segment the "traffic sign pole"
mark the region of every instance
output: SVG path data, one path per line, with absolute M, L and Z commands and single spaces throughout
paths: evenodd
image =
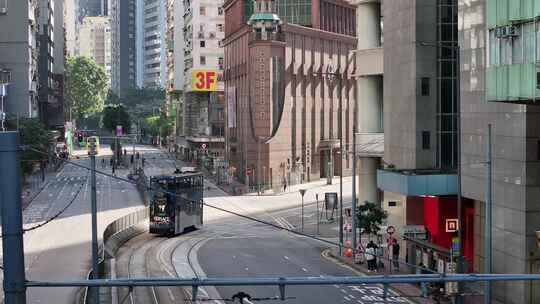
M 302 199 L 301 208 L 301 230 L 303 233 L 304 229 L 304 196 L 307 190 L 305 189 L 300 189 L 299 191 L 301 195 Z
M 319 216 L 319 209 L 318 194 L 316 194 L 316 206 L 317 210 L 316 214 L 317 218 L 317 235 L 321 234 L 320 233 L 319 226 L 320 217 Z M 540 242 L 539 245 L 540 247 Z

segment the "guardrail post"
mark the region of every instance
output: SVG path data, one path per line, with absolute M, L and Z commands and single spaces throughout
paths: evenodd
M 0 198 L 2 229 L 4 280 L 3 284 L 6 304 L 26 304 L 26 299 L 24 252 L 22 222 L 20 163 L 18 155 L 19 145 L 19 136 L 18 132 L 0 132 L 0 169 Z

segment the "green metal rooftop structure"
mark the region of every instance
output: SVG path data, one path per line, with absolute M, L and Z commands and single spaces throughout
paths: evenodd
M 487 101 L 532 104 L 540 103 L 540 56 L 540 0 L 487 0 L 487 6 L 488 50 L 487 55 L 488 65 L 486 79 L 486 95 Z
M 311 27 L 312 25 L 312 17 L 311 12 L 312 4 L 312 0 L 275 0 L 276 10 L 277 16 L 284 22 L 296 24 Z M 253 11 L 254 5 L 253 7 L 254 0 L 244 0 L 244 14 L 245 22 L 247 22 L 253 14 L 254 10 Z

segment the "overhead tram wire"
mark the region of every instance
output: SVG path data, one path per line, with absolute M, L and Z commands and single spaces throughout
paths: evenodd
M 40 228 L 48 224 L 56 219 L 64 213 L 74 202 L 78 195 L 82 190 L 84 187 L 84 183 L 81 183 L 80 187 L 78 189 L 74 195 L 67 205 L 54 215 L 48 219 L 44 222 L 37 225 L 33 226 L 32 227 L 23 229 L 23 233 L 29 232 Z M 2 239 L 4 235 L 0 235 L 0 239 Z M 4 268 L 0 266 L 0 270 Z
M 242 214 L 216 206 L 203 201 L 203 205 L 213 209 L 218 210 L 233 215 L 252 221 L 276 228 L 276 229 L 286 231 L 296 235 L 311 239 L 337 247 L 341 245 L 335 242 L 317 237 L 297 231 L 277 225 L 267 221 L 250 216 Z M 96 169 L 95 172 L 102 175 L 134 185 L 138 184 L 131 180 L 110 174 Z M 420 266 L 411 264 L 407 262 L 399 261 L 399 263 L 416 269 L 420 269 L 433 274 L 438 274 L 438 272 L 425 267 L 420 267 Z M 146 190 L 159 192 L 176 197 L 178 194 L 157 188 L 147 187 Z M 87 170 L 92 170 L 92 168 L 73 162 L 69 160 L 64 160 L 65 162 Z M 45 154 L 47 153 L 30 147 L 31 150 L 40 153 Z M 376 257 L 387 260 L 388 258 L 381 255 L 375 255 Z
M 35 230 L 40 228 L 48 224 L 56 219 L 60 216 L 73 204 L 80 193 L 84 187 L 84 183 L 81 183 L 79 187 L 73 197 L 67 205 L 54 215 L 44 222 L 29 228 L 23 229 L 23 233 Z

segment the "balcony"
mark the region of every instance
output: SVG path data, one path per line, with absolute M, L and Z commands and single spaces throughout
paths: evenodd
M 384 133 L 356 133 L 356 155 L 360 157 L 384 157 Z
M 454 172 L 450 172 L 438 170 L 417 170 L 419 169 L 405 170 L 382 169 L 377 171 L 377 185 L 381 190 L 401 194 L 407 196 L 432 196 L 457 195 L 457 176 Z
M 356 66 L 356 72 L 354 76 L 361 77 L 359 76 L 382 75 L 384 72 L 384 67 L 383 63 L 384 53 L 383 48 L 372 48 L 374 49 L 356 50 L 357 61 Z

